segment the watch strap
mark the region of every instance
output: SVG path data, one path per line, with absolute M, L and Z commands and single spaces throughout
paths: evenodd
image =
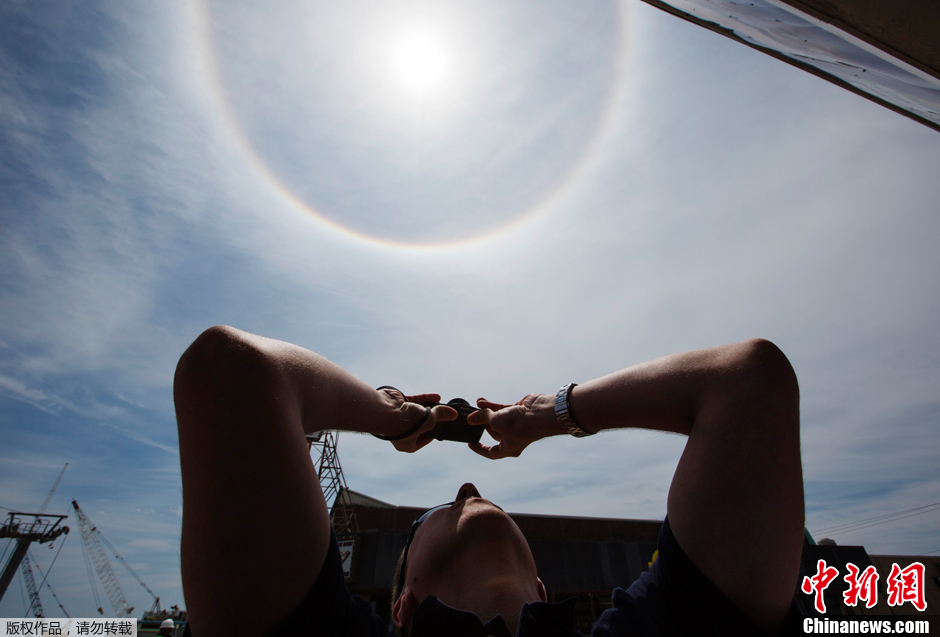
M 555 397 L 555 413 L 557 422 L 562 426 L 568 434 L 579 438 L 593 435 L 593 433 L 586 431 L 578 425 L 574 417 L 569 402 L 571 390 L 578 384 L 574 383 L 569 383 L 558 390 Z

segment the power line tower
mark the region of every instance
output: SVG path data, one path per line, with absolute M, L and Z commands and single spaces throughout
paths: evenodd
M 319 459 L 316 463 L 320 485 L 327 503 L 333 502 L 330 516 L 330 520 L 337 537 L 354 534 L 359 531 L 358 525 L 345 479 L 336 450 L 338 438 L 338 432 L 328 431 L 321 431 L 306 435 L 311 454 L 315 447 L 319 454 Z

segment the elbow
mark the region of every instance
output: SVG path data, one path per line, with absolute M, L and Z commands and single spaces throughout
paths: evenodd
M 207 378 L 214 371 L 225 365 L 225 359 L 231 357 L 244 347 L 244 340 L 240 331 L 230 327 L 221 325 L 216 325 L 202 332 L 190 346 L 185 350 L 177 364 L 174 380 L 174 388 L 179 389 Z
M 799 404 L 799 388 L 796 374 L 788 358 L 778 346 L 766 339 L 754 338 L 738 344 L 739 365 L 738 369 L 746 383 L 768 394 L 776 400 Z
M 212 403 L 213 399 L 230 398 L 249 389 L 250 385 L 266 375 L 271 366 L 267 356 L 254 342 L 250 335 L 228 326 L 215 326 L 206 330 L 188 347 L 179 360 L 174 377 L 174 397 L 179 423 L 184 419 L 178 417 L 186 412 L 192 412 Z

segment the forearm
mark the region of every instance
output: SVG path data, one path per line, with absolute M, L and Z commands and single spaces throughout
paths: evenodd
M 303 434 L 325 429 L 375 433 L 397 432 L 414 423 L 414 417 L 421 409 L 399 409 L 400 405 L 386 393 L 379 392 L 338 365 L 307 349 L 288 343 L 248 333 L 230 327 L 218 326 L 205 331 L 182 357 L 177 371 L 176 392 L 177 408 L 200 407 L 208 402 L 217 406 L 257 400 L 261 396 L 269 396 L 275 401 L 277 410 L 288 419 L 282 425 L 299 427 Z M 249 428 L 261 428 L 265 422 L 243 418 L 239 410 L 231 408 L 224 425 L 228 429 L 244 421 Z
M 766 341 L 756 339 L 724 346 L 672 355 L 630 367 L 579 385 L 572 390 L 569 401 L 572 412 L 581 428 L 593 433 L 608 429 L 636 427 L 689 435 L 701 414 L 716 405 L 732 399 L 740 400 L 749 393 L 760 392 L 763 400 L 793 402 L 798 399 L 795 377 L 785 357 L 774 345 Z

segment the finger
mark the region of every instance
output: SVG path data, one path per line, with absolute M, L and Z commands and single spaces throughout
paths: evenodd
M 378 390 L 392 397 L 396 400 L 407 401 L 407 397 L 399 390 L 387 387 L 382 389 Z
M 392 443 L 397 451 L 405 453 L 414 453 L 435 440 L 432 438 L 422 438 L 420 437 L 416 439 L 410 439 L 396 443 Z
M 412 423 L 416 424 L 419 422 L 421 423 L 420 427 L 411 434 L 408 439 L 412 439 L 434 428 L 437 419 L 434 415 L 442 412 L 435 412 L 435 409 L 425 405 L 420 405 L 412 403 L 406 403 L 406 407 L 410 410 L 409 414 L 413 412 L 417 415 L 410 417 Z
M 432 417 L 430 420 L 437 422 L 452 421 L 457 419 L 459 415 L 455 409 L 446 405 L 439 405 L 431 408 Z
M 467 420 L 468 424 L 473 425 L 489 425 L 491 416 L 494 412 L 488 408 L 484 408 L 473 412 L 468 415 Z
M 428 404 L 439 403 L 441 398 L 440 394 L 429 393 L 421 394 L 404 396 L 406 401 L 421 404 Z
M 445 405 L 438 405 L 430 409 L 429 415 L 424 423 L 415 433 L 410 439 L 423 440 L 429 441 L 434 439 L 430 434 L 438 422 L 442 422 L 455 420 L 458 416 L 457 410 Z
M 393 446 L 399 451 L 407 453 L 412 453 L 427 445 L 434 438 L 423 435 L 432 430 L 435 425 L 435 420 L 432 409 L 426 406 L 420 406 L 424 413 L 420 427 L 413 432 L 409 437 L 392 441 Z M 418 409 L 419 405 L 414 405 L 413 409 Z
M 497 411 L 510 406 L 510 405 L 492 402 L 482 397 L 477 399 L 477 406 L 483 409 L 490 409 L 494 411 Z
M 484 445 L 481 443 L 477 442 L 475 443 L 468 443 L 468 447 L 477 454 L 489 459 L 494 460 L 502 457 L 500 445 L 490 446 Z

